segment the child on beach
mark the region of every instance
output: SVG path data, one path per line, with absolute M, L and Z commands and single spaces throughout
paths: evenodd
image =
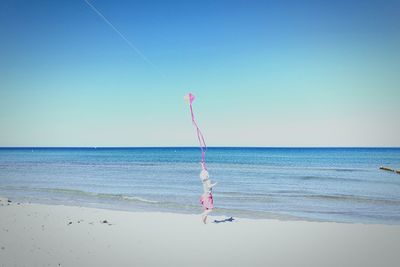
M 204 209 L 204 212 L 200 215 L 202 215 L 202 220 L 205 225 L 208 216 L 210 212 L 211 213 L 213 208 L 214 208 L 212 192 L 207 192 L 202 195 L 200 199 L 200 202 Z
M 213 201 L 212 190 L 212 189 L 217 183 L 212 184 L 209 178 L 209 176 L 208 172 L 205 167 L 204 163 L 203 162 L 201 163 L 202 169 L 200 173 L 200 178 L 203 185 L 203 194 L 200 199 L 200 202 L 204 209 L 204 211 L 202 214 L 202 219 L 204 224 L 206 224 L 207 217 L 214 207 Z

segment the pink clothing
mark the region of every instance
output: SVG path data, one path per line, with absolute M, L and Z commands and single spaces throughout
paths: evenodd
M 200 202 L 202 206 L 206 209 L 213 209 L 214 207 L 213 201 L 213 197 L 211 193 L 209 192 L 210 193 L 203 194 L 200 199 Z

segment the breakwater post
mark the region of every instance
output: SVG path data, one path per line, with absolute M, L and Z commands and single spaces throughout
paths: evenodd
M 388 167 L 382 166 L 381 165 L 379 169 L 387 171 L 394 172 L 398 174 L 400 174 L 400 170 L 396 170 Z

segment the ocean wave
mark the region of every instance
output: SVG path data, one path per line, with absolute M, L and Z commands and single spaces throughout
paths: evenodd
M 291 168 L 293 169 L 302 170 L 308 170 L 323 171 L 342 172 L 365 172 L 369 171 L 369 169 L 363 168 L 358 168 L 334 167 L 324 167 L 320 166 L 306 167 L 307 166 L 301 167 L 295 166 Z
M 390 184 L 399 185 L 399 182 L 395 180 L 394 181 L 374 180 L 369 180 L 360 178 L 338 177 L 324 176 L 310 175 L 306 175 L 304 176 L 297 176 L 296 178 L 301 180 L 308 181 L 314 181 L 319 182 L 317 181 L 332 182 L 337 182 L 346 183 L 350 182 L 354 183 L 373 184 Z
M 73 189 L 61 189 L 55 188 L 57 189 L 50 188 L 52 189 L 45 188 L 44 190 L 52 192 L 57 192 L 66 193 L 77 194 L 81 195 L 88 196 L 105 199 L 123 200 L 126 201 L 138 202 L 154 204 L 159 202 L 154 200 L 150 200 L 142 197 L 119 194 L 105 193 L 96 193 Z
M 90 192 L 77 189 L 65 188 L 38 188 L 22 186 L 18 187 L 14 186 L 4 186 L 0 189 L 13 190 L 36 191 L 40 192 L 49 193 L 58 193 L 78 196 L 98 198 L 102 199 L 119 200 L 126 201 L 139 202 L 153 204 L 160 203 L 157 201 L 148 199 L 138 196 L 134 196 L 121 194 L 101 193 Z
M 359 179 L 351 178 L 346 177 L 346 178 L 335 177 L 325 176 L 319 176 L 307 175 L 305 176 L 299 176 L 299 179 L 304 180 L 313 180 L 330 181 L 334 181 L 351 182 L 367 182 L 367 181 Z M 370 182 L 369 180 L 368 182 Z
M 123 198 L 121 199 L 130 200 L 143 202 L 150 203 L 159 203 L 158 201 L 150 200 L 140 197 L 128 196 L 120 196 Z
M 303 197 L 313 199 L 327 200 L 340 201 L 348 201 L 362 203 L 377 204 L 396 205 L 400 205 L 400 200 L 394 199 L 373 198 L 363 197 L 365 196 L 347 195 L 342 194 L 336 195 L 326 195 L 317 194 L 313 195 L 303 195 Z
M 250 193 L 245 192 L 233 191 L 222 191 L 217 193 L 219 194 L 217 195 L 233 197 L 251 196 L 264 196 L 267 194 L 260 193 L 248 192 Z
M 234 199 L 242 202 L 265 203 L 281 202 L 289 199 L 290 198 L 298 198 L 318 200 L 347 202 L 358 203 L 370 204 L 375 205 L 385 205 L 400 206 L 400 199 L 392 199 L 372 197 L 352 195 L 342 194 L 316 194 L 309 192 L 301 190 L 280 190 L 266 193 L 238 192 L 218 192 L 218 197 L 222 198 L 226 198 L 228 202 Z

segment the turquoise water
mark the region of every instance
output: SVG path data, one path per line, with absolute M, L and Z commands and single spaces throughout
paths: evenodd
M 211 179 L 219 184 L 214 188 L 215 214 L 221 215 L 254 218 L 275 218 L 287 220 L 307 220 L 364 223 L 400 224 L 400 174 L 378 170 L 382 164 L 400 170 L 400 148 L 209 148 L 207 152 L 207 161 Z M 163 211 L 189 213 L 201 213 L 199 198 L 202 192 L 199 176 L 200 149 L 193 148 L 0 148 L 0 195 L 6 196 L 16 201 L 88 206 L 127 210 Z

